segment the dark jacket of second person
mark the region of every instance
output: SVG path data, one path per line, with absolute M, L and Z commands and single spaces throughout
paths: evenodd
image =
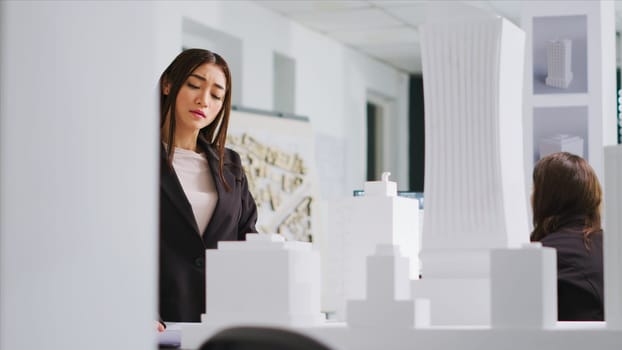
M 583 228 L 585 220 L 582 216 L 570 220 L 557 231 L 546 236 L 541 241 L 543 246 L 555 248 L 557 252 L 558 292 L 558 321 L 604 321 L 603 250 L 603 243 L 602 232 L 590 234 L 588 239 L 584 239 Z

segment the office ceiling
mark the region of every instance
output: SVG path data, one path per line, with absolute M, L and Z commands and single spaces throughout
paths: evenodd
M 257 3 L 309 28 L 321 33 L 374 58 L 409 73 L 421 73 L 421 65 L 418 28 L 420 24 L 438 18 L 476 16 L 485 16 L 491 14 L 498 14 L 518 25 L 520 24 L 521 8 L 527 5 L 537 6 L 537 0 L 514 1 L 510 0 L 466 1 L 398 0 L 298 0 L 294 1 L 272 0 L 258 0 Z M 616 0 L 616 27 L 619 32 L 622 22 L 622 0 Z

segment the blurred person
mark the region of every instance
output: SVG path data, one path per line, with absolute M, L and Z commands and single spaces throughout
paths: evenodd
M 161 320 L 176 322 L 199 322 L 201 313 L 205 313 L 205 250 L 216 248 L 219 241 L 244 240 L 247 233 L 256 232 L 255 225 L 257 217 L 256 204 L 248 188 L 247 180 L 238 154 L 225 146 L 231 107 L 232 82 L 230 70 L 224 59 L 216 53 L 201 49 L 189 49 L 178 55 L 160 76 L 160 136 L 161 140 L 160 161 L 160 229 L 159 252 L 159 311 Z M 163 325 L 158 323 L 160 331 Z
M 531 241 L 540 241 L 543 246 L 555 248 L 557 252 L 558 291 L 558 321 L 604 321 L 603 272 L 603 232 L 601 226 L 601 213 L 602 191 L 597 177 L 591 166 L 582 157 L 564 152 L 549 155 L 539 160 L 534 168 L 532 202 L 534 228 L 531 237 Z

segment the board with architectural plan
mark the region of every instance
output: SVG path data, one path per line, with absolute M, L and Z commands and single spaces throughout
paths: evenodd
M 288 240 L 311 241 L 319 225 L 314 222 L 314 213 L 317 183 L 314 172 L 314 150 L 313 135 L 310 124 L 307 120 L 278 117 L 243 111 L 232 110 L 228 133 L 227 146 L 240 154 L 248 179 L 250 190 L 258 206 L 258 215 L 257 230 L 263 233 L 279 233 Z

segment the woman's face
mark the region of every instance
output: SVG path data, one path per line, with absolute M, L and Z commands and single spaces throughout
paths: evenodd
M 211 124 L 217 117 L 223 105 L 227 84 L 225 74 L 219 66 L 209 63 L 205 63 L 194 70 L 180 89 L 176 99 L 176 124 L 178 129 L 190 130 L 197 131 Z M 167 85 L 163 93 L 168 94 L 169 87 Z

